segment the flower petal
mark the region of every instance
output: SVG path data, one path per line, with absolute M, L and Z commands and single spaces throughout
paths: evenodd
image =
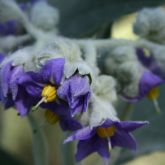
M 89 139 L 81 141 L 78 142 L 76 156 L 76 161 L 80 161 L 92 153 L 96 151 L 94 144 L 93 146 L 94 140 L 92 137 L 91 139 Z M 96 142 L 95 145 L 97 145 Z
M 19 84 L 24 86 L 27 92 L 32 96 L 37 97 L 41 97 L 41 93 L 43 86 L 43 85 L 36 82 L 35 82 L 31 76 L 31 72 L 29 75 L 29 71 L 28 73 L 23 74 L 19 77 L 18 82 Z
M 82 126 L 81 125 L 78 121 L 72 118 L 67 118 L 69 117 L 65 118 L 67 117 L 63 118 L 60 118 L 60 125 L 63 131 L 67 131 L 68 130 L 73 131 L 77 131 L 75 130 L 81 129 Z
M 107 159 L 110 157 L 110 154 L 108 146 L 108 140 L 103 138 L 101 138 L 96 135 L 95 134 L 92 138 L 85 140 L 79 141 L 77 148 L 76 159 L 78 161 L 80 161 L 86 157 L 90 154 L 94 152 L 96 152 L 104 158 Z
M 27 106 L 25 106 L 24 101 L 21 99 L 19 99 L 15 101 L 16 110 L 17 110 L 20 115 L 20 116 L 24 116 L 27 115 L 27 114 L 29 110 Z
M 148 70 L 144 72 L 141 77 L 139 84 L 139 92 L 137 96 L 131 97 L 125 95 L 124 94 L 123 99 L 129 102 L 134 103 L 138 101 L 147 95 L 149 91 L 153 88 L 158 86 L 164 83 L 165 81 L 165 80 L 161 79 L 161 77 L 160 77 Z
M 104 158 L 107 158 L 107 160 L 110 156 L 109 148 L 108 141 L 106 138 L 99 138 L 98 136 L 97 140 L 96 149 L 99 154 Z
M 116 125 L 118 129 L 123 129 L 125 131 L 131 132 L 137 129 L 138 128 L 139 128 L 147 124 L 149 124 L 149 122 L 147 121 L 123 121 L 119 122 L 115 122 L 117 123 L 114 125 Z
M 146 95 L 151 89 L 165 82 L 164 81 L 163 79 L 162 79 L 158 76 L 149 71 L 145 71 L 142 76 L 140 82 L 139 86 L 140 90 L 139 88 L 140 92 L 139 90 L 140 94 L 140 97 L 142 97 Z
M 70 89 L 73 96 L 76 97 L 81 96 L 87 94 L 90 90 L 89 80 L 88 76 L 83 76 L 83 77 L 79 75 L 74 75 L 76 76 L 72 76 L 70 79 Z
M 24 73 L 23 67 L 22 66 L 18 66 L 16 67 L 12 70 L 10 79 L 9 84 L 12 95 L 13 100 L 15 100 L 17 95 L 18 89 L 18 80 L 20 76 Z
M 83 128 L 75 132 L 76 133 L 72 135 L 65 140 L 64 143 L 70 142 L 74 140 L 84 140 L 90 138 L 93 134 L 94 132 L 88 127 L 84 127 L 86 128 Z
M 138 59 L 144 66 L 149 67 L 151 67 L 149 66 L 153 63 L 154 59 L 153 55 L 151 53 L 149 56 L 145 55 L 144 50 L 139 48 L 137 49 L 136 50 L 136 54 Z
M 126 131 L 117 130 L 114 136 L 111 137 L 111 141 L 112 147 L 117 146 L 124 147 L 134 150 L 136 150 L 136 142 L 132 134 L 125 132 Z
M 139 61 L 147 68 L 152 72 L 157 75 L 163 78 L 164 80 L 164 73 L 160 66 L 159 65 L 156 61 L 152 53 L 151 52 L 149 56 L 146 56 L 143 50 L 143 49 L 138 48 L 137 50 L 136 48 L 136 54 L 137 56 Z
M 9 90 L 9 84 L 11 73 L 12 63 L 10 62 L 6 64 L 1 68 L 0 76 L 1 78 L 1 85 L 2 91 L 4 96 L 6 97 Z
M 4 60 L 5 56 L 3 53 L 0 53 L 0 63 Z
M 48 81 L 52 82 L 52 79 L 56 85 L 59 85 L 61 81 L 63 74 L 64 70 L 64 66 L 65 60 L 64 58 L 56 58 L 54 59 L 48 60 L 42 68 L 40 73 L 41 73 L 43 78 L 45 82 L 50 82 Z
M 81 112 L 85 112 L 87 109 L 90 97 L 91 96 L 90 91 L 90 86 L 88 77 L 86 76 L 75 75 L 64 81 L 64 82 L 59 88 L 57 92 L 58 97 L 68 102 L 69 106 L 70 107 L 72 116 L 73 116 L 77 113 Z

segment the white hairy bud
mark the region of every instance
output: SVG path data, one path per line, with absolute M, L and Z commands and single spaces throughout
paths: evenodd
M 38 1 L 40 2 L 36 2 L 32 8 L 30 15 L 31 21 L 33 24 L 34 25 L 39 28 L 46 31 L 53 30 L 54 30 L 57 25 L 59 21 L 59 13 L 57 9 L 49 5 L 48 4 L 47 2 L 43 1 Z
M 147 8 L 143 9 L 139 12 L 134 25 L 134 32 L 141 37 L 146 38 L 150 40 L 162 43 L 164 43 L 165 37 L 165 9 L 160 7 L 158 8 Z
M 89 122 L 90 128 L 95 127 L 102 124 L 106 119 L 110 119 L 114 121 L 119 120 L 117 116 L 116 112 L 113 106 L 110 102 L 111 101 L 108 101 L 96 96 L 93 96 L 92 103 L 92 112 L 90 116 Z

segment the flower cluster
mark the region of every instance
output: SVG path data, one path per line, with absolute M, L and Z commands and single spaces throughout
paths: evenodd
M 111 150 L 117 146 L 127 148 L 132 150 L 136 150 L 136 141 L 132 133 L 136 129 L 148 124 L 148 121 L 121 121 L 115 108 L 118 100 L 118 96 L 122 96 L 123 100 L 131 103 L 138 102 L 146 96 L 153 101 L 159 110 L 158 105 L 156 101 L 159 94 L 159 85 L 164 84 L 164 73 L 161 67 L 157 62 L 154 55 L 141 47 L 137 47 L 127 44 L 113 44 L 109 46 L 102 44 L 102 41 L 88 40 L 75 40 L 57 36 L 56 26 L 59 18 L 58 11 L 45 1 L 33 0 L 28 4 L 22 4 L 14 7 L 14 9 L 23 15 L 14 20 L 9 19 L 5 22 L 0 24 L 0 35 L 5 38 L 9 35 L 20 36 L 27 34 L 29 38 L 26 41 L 28 46 L 18 50 L 5 58 L 0 55 L 0 99 L 5 109 L 14 107 L 21 117 L 25 117 L 32 113 L 44 111 L 44 116 L 47 122 L 51 124 L 58 123 L 63 131 L 70 131 L 71 135 L 63 142 L 65 143 L 78 140 L 76 155 L 76 160 L 80 161 L 92 153 L 96 152 L 105 160 L 109 159 Z M 108 52 L 108 56 L 105 55 L 105 59 L 101 60 L 103 67 L 98 64 L 99 56 L 102 57 Z M 2 47 L 3 52 L 9 53 L 6 49 L 6 43 Z M 10 6 L 7 1 L 1 2 L 5 6 Z M 8 48 L 10 49 L 19 47 L 19 44 Z M 102 72 L 101 67 L 107 71 Z M 16 4 L 12 1 L 11 6 Z M 106 75 L 102 74 L 106 72 Z
M 48 61 L 42 67 L 38 72 L 29 71 L 25 72 L 22 66 L 13 66 L 11 61 L 4 65 L 1 69 L 1 99 L 4 104 L 5 108 L 9 108 L 11 106 L 15 106 L 20 116 L 24 116 L 28 114 L 31 109 L 36 109 L 40 107 L 45 108 L 45 116 L 51 123 L 56 121 L 58 119 L 61 125 L 64 130 L 73 130 L 81 127 L 80 123 L 72 117 L 78 113 L 86 112 L 90 96 L 90 85 L 88 76 L 82 76 L 78 73 L 76 73 L 69 78 L 62 80 L 63 78 L 64 66 L 65 62 L 64 58 L 56 58 Z
M 37 109 L 43 109 L 45 112 L 45 118 L 50 124 L 59 123 L 63 131 L 77 131 L 65 140 L 66 143 L 75 140 L 79 140 L 76 156 L 76 160 L 80 161 L 91 153 L 98 152 L 103 158 L 107 159 L 110 155 L 109 153 L 110 149 L 116 146 L 126 147 L 132 149 L 136 149 L 136 142 L 130 132 L 148 123 L 147 121 L 142 122 L 120 121 L 114 112 L 113 105 L 109 103 L 109 100 L 114 101 L 116 98 L 115 92 L 112 96 L 114 85 L 107 86 L 106 90 L 101 90 L 100 86 L 104 85 L 99 83 L 114 83 L 110 77 L 102 76 L 91 86 L 90 75 L 81 75 L 78 70 L 74 74 L 67 78 L 66 79 L 64 71 L 65 69 L 65 60 L 62 56 L 61 58 L 54 58 L 46 61 L 38 71 L 25 71 L 23 66 L 14 66 L 12 61 L 3 65 L 0 71 L 1 80 L 0 91 L 1 100 L 6 109 L 14 105 L 20 116 L 25 116 Z M 85 113 L 89 113 L 89 121 L 84 124 L 80 119 Z M 100 95 L 104 96 L 104 100 L 99 99 Z M 92 111 L 90 115 L 89 107 Z

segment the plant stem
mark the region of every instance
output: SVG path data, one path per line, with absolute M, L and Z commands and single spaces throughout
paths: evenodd
M 33 114 L 29 114 L 28 116 L 28 120 L 32 131 L 32 137 L 33 153 L 34 165 L 48 165 L 48 154 L 47 145 L 43 130 L 41 128 L 40 130 L 36 120 L 35 119 L 32 115 Z
M 74 155 L 74 143 L 65 143 L 67 144 L 62 144 L 61 146 L 61 150 L 62 154 L 60 155 L 62 155 L 63 165 L 74 165 L 75 164 Z M 63 139 L 64 139 L 68 136 L 65 135 L 68 135 L 64 133 Z
M 129 118 L 130 114 L 131 109 L 132 111 L 133 105 L 134 104 L 126 103 L 126 104 L 126 105 L 120 117 L 121 120 L 125 120 Z

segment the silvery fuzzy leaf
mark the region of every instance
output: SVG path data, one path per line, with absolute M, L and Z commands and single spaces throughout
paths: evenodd
M 165 22 L 164 18 L 165 16 L 165 12 L 164 8 L 160 7 L 156 7 L 158 8 L 145 8 L 140 11 L 139 12 L 136 18 L 136 21 L 134 25 L 134 32 L 138 35 L 144 38 L 161 43 L 164 43 L 165 37 Z
M 108 58 L 106 59 L 105 64 L 106 73 L 114 75 L 118 74 L 119 67 L 123 64 L 127 62 L 133 62 L 137 60 L 137 58 L 135 52 L 135 48 L 133 46 L 129 45 L 123 45 L 121 46 L 117 46 L 113 48 L 112 49 L 108 54 Z
M 83 44 L 81 42 L 80 40 L 80 45 L 81 47 L 82 49 L 84 59 L 87 64 L 91 67 L 94 74 L 97 75 L 98 75 L 100 71 L 97 65 L 97 59 L 98 61 L 97 56 L 97 52 L 96 47 L 92 41 L 88 40 L 86 40 Z M 81 45 L 81 44 L 83 45 L 81 46 Z
M 139 83 L 141 76 L 144 71 L 144 67 L 139 62 L 135 53 L 135 49 L 133 46 L 129 45 L 128 46 L 124 45 L 126 46 L 119 46 L 114 49 L 113 50 L 110 55 L 107 61 L 106 60 L 106 64 L 107 68 L 109 65 L 109 69 L 107 69 L 107 73 L 108 73 L 116 78 L 119 85 L 121 89 L 119 89 L 119 91 L 128 95 L 129 96 L 135 96 L 138 94 L 139 90 Z
M 139 83 L 140 79 L 136 81 L 134 81 L 126 86 L 125 87 L 122 92 L 122 94 L 127 95 L 125 96 L 133 97 L 138 96 L 139 92 Z
M 35 3 L 32 7 L 32 9 L 30 13 L 31 22 L 37 27 L 42 29 L 46 31 L 49 30 L 54 30 L 55 26 L 58 24 L 59 20 L 59 13 L 57 9 L 55 8 L 54 8 L 44 1 L 39 1 Z
M 116 87 L 116 82 L 114 78 L 110 76 L 104 75 L 100 75 L 102 76 L 98 76 L 95 81 L 94 83 L 93 81 L 93 89 L 95 94 L 103 99 L 108 101 L 113 102 L 117 100 Z
M 1 66 L 11 61 L 12 61 L 12 65 L 15 66 L 19 65 L 23 65 L 25 70 L 34 70 L 36 69 L 36 65 L 35 67 L 34 62 L 35 62 L 33 54 L 31 52 L 33 51 L 33 47 L 25 47 L 27 48 L 20 49 L 15 52 L 11 54 L 6 58 L 5 58 L 1 64 Z
M 81 58 L 81 54 L 80 47 L 72 40 L 61 37 L 56 37 L 56 39 L 47 44 L 45 48 L 43 49 L 54 52 L 55 56 L 58 55 L 59 55 L 65 58 L 69 63 L 72 63 L 83 60 Z
M 91 105 L 92 103 L 92 110 L 89 121 L 90 128 L 95 127 L 101 124 L 107 119 L 110 119 L 114 121 L 117 120 L 119 120 L 117 116 L 117 114 L 113 106 L 110 101 L 108 101 L 96 96 L 93 96 L 93 99 Z
M 13 49 L 14 49 L 20 45 L 21 45 L 26 42 L 30 40 L 31 40 L 31 36 L 29 35 L 23 35 L 19 36 L 9 35 L 10 36 L 2 37 L 0 39 L 0 49 L 4 51 L 4 52 L 9 51 Z
M 122 91 L 124 93 L 128 96 L 136 96 L 138 94 L 139 90 L 139 83 L 142 75 L 145 69 L 136 61 L 132 62 L 127 62 L 123 64 L 120 67 L 119 65 L 118 75 L 120 75 L 120 80 L 121 78 L 124 83 L 124 87 Z
M 6 22 L 4 21 L 16 19 L 18 20 L 19 18 L 19 22 L 22 18 L 22 12 L 14 0 L 1 0 L 0 3 L 0 21 L 2 22 Z
M 154 57 L 155 63 L 159 68 L 160 66 L 160 68 L 164 75 L 165 75 L 165 46 L 163 45 L 158 45 L 154 44 L 156 45 L 150 47 L 151 52 Z
M 80 123 L 84 126 L 85 126 L 89 125 L 89 121 L 90 117 L 89 110 L 85 111 L 87 112 L 82 113 L 80 119 Z
M 112 57 L 115 61 L 115 62 L 120 64 L 129 60 L 129 61 L 133 61 L 137 59 L 135 54 L 135 50 L 133 46 L 129 45 L 121 45 L 123 46 L 119 46 L 115 47 L 111 53 Z
M 90 67 L 83 61 L 79 62 L 71 63 L 66 63 L 65 65 L 64 74 L 66 78 L 68 78 L 74 74 L 75 74 L 77 70 L 79 74 L 82 75 L 90 75 L 92 78 L 93 73 Z
M 141 67 L 141 64 L 137 61 L 131 62 L 133 61 L 129 61 L 124 63 L 118 67 L 118 75 L 120 78 L 121 79 L 126 81 L 126 83 L 129 79 L 129 83 L 128 84 L 133 82 L 135 81 L 139 81 L 140 78 L 142 73 L 143 73 L 144 69 L 142 65 Z

